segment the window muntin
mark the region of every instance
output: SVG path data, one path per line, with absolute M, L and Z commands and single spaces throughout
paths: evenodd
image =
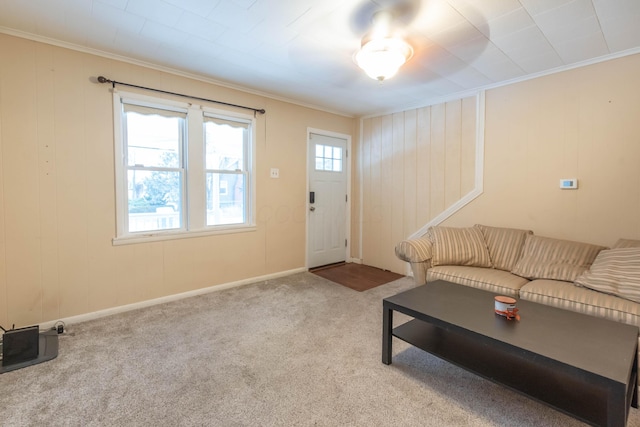
M 254 131 L 255 117 L 206 107 L 116 91 L 114 95 L 116 143 L 116 185 L 117 231 L 114 244 L 133 243 L 150 240 L 159 240 L 210 234 L 253 230 L 255 226 L 255 214 L 253 208 L 255 201 L 255 164 L 254 160 L 255 140 Z

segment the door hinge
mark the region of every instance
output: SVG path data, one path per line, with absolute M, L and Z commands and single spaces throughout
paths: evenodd
M 345 195 L 345 202 L 348 202 L 348 195 Z
M 345 239 L 345 247 L 347 247 L 347 239 Z

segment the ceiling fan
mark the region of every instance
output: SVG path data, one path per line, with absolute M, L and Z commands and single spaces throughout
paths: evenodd
M 428 34 L 439 31 L 439 17 L 444 9 L 453 14 L 459 13 L 445 0 L 368 0 L 358 2 L 355 7 L 346 4 L 342 12 L 329 15 L 314 24 L 312 28 L 306 28 L 304 33 L 289 46 L 289 60 L 297 67 L 301 74 L 314 75 L 331 82 L 337 87 L 360 85 L 367 88 L 367 79 L 362 79 L 365 75 L 359 67 L 365 68 L 366 75 L 380 82 L 386 81 L 402 67 L 404 71 L 400 80 L 407 80 L 424 82 L 428 79 L 437 78 L 437 74 L 426 69 L 431 59 L 443 61 L 443 49 L 436 49 Z M 457 32 L 454 39 L 461 40 L 471 39 L 477 35 L 450 29 Z M 373 69 L 364 65 L 368 62 L 374 63 Z M 344 14 L 344 9 L 349 9 L 348 13 Z
M 353 13 L 353 31 L 359 34 L 363 34 L 359 49 L 353 55 L 354 62 L 364 70 L 369 77 L 382 82 L 396 74 L 402 66 L 402 80 L 423 82 L 427 79 L 438 78 L 438 72 L 450 73 L 459 69 L 482 53 L 488 42 L 490 30 L 486 20 L 473 2 L 463 2 L 455 0 L 372 0 L 361 5 Z M 462 59 L 456 58 L 455 51 L 448 50 L 449 46 L 454 47 L 464 46 L 460 49 L 464 55 Z

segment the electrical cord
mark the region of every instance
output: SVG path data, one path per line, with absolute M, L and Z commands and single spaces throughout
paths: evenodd
M 5 332 L 5 333 L 15 329 L 15 324 L 13 324 L 11 329 L 9 330 L 5 329 L 4 327 L 0 325 L 0 329 L 3 329 L 1 330 Z

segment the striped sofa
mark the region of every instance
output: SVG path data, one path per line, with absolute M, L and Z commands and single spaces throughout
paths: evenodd
M 434 226 L 421 238 L 402 241 L 395 247 L 397 256 L 410 264 L 416 284 L 424 284 L 438 279 L 483 289 L 494 293 L 511 296 L 587 314 L 598 316 L 640 327 L 640 240 L 621 239 L 611 248 L 584 243 L 538 236 L 527 230 L 476 225 L 466 228 Z

